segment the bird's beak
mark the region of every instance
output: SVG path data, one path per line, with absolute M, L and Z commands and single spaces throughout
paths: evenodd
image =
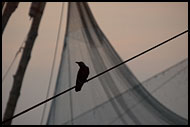
M 78 64 L 80 63 L 78 62 L 74 62 Z

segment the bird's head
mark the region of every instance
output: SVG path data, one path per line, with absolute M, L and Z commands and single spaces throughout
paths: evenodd
M 86 65 L 82 62 L 74 62 L 77 63 L 80 67 Z

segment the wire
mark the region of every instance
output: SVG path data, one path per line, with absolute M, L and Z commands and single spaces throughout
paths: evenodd
M 25 40 L 24 40 L 21 45 L 19 49 L 16 53 L 14 58 L 9 66 L 2 79 L 2 83 L 3 83 L 7 75 L 14 63 L 18 55 L 22 50 L 24 48 L 23 44 L 25 43 Z
M 57 37 L 55 50 L 54 55 L 53 62 L 51 70 L 50 78 L 47 92 L 46 96 L 46 100 L 48 98 L 50 87 L 52 81 L 53 73 L 55 65 L 56 58 L 58 45 L 61 28 L 62 18 L 63 20 L 63 14 L 64 4 L 62 1 L 62 6 L 60 18 L 59 26 L 58 29 L 59 27 Z M 41 124 L 40 122 L 41 126 L 44 118 L 44 117 L 47 104 L 45 104 L 43 110 L 41 120 Z
M 147 52 L 148 52 L 168 42 L 186 33 L 187 32 L 189 31 L 187 30 L 183 32 L 174 36 L 169 39 L 165 41 L 160 43 L 160 44 L 155 45 L 157 46 L 153 46 L 153 47 L 146 50 L 136 55 L 121 63 L 106 70 L 92 77 L 85 81 L 87 82 L 101 75 L 102 75 L 107 72 L 110 71 L 119 66 L 136 58 L 146 53 Z M 52 97 L 50 97 L 50 98 L 35 105 L 21 112 L 6 120 L 2 121 L 2 124 L 10 120 L 23 114 L 26 112 L 30 111 L 30 110 L 34 109 L 34 108 L 39 106 L 57 97 L 75 88 L 75 86 L 72 87 Z
M 95 76 L 94 76 L 87 80 L 88 81 L 89 81 L 107 72 L 125 63 L 132 60 L 132 59 L 136 59 L 135 58 L 140 56 L 146 53 L 147 52 L 148 52 L 166 43 L 180 36 L 181 35 L 185 34 L 185 33 L 189 31 L 187 30 L 183 32 L 165 41 L 155 46 L 153 46 L 153 47 L 146 50 L 141 53 L 139 53 L 139 54 L 134 56 L 123 62 L 115 66 L 108 69 L 107 70 L 100 73 Z

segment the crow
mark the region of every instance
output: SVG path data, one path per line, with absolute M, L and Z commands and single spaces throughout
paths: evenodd
M 86 81 L 89 74 L 89 70 L 88 66 L 87 66 L 82 62 L 76 62 L 79 66 L 80 67 L 77 75 L 76 84 L 75 90 L 76 92 L 80 91 L 83 85 Z

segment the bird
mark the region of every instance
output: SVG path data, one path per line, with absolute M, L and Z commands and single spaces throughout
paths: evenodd
M 84 83 L 86 82 L 89 75 L 89 67 L 87 66 L 82 62 L 74 62 L 78 64 L 80 68 L 79 69 L 77 76 L 76 83 L 75 91 L 77 92 L 81 91 L 81 89 Z

